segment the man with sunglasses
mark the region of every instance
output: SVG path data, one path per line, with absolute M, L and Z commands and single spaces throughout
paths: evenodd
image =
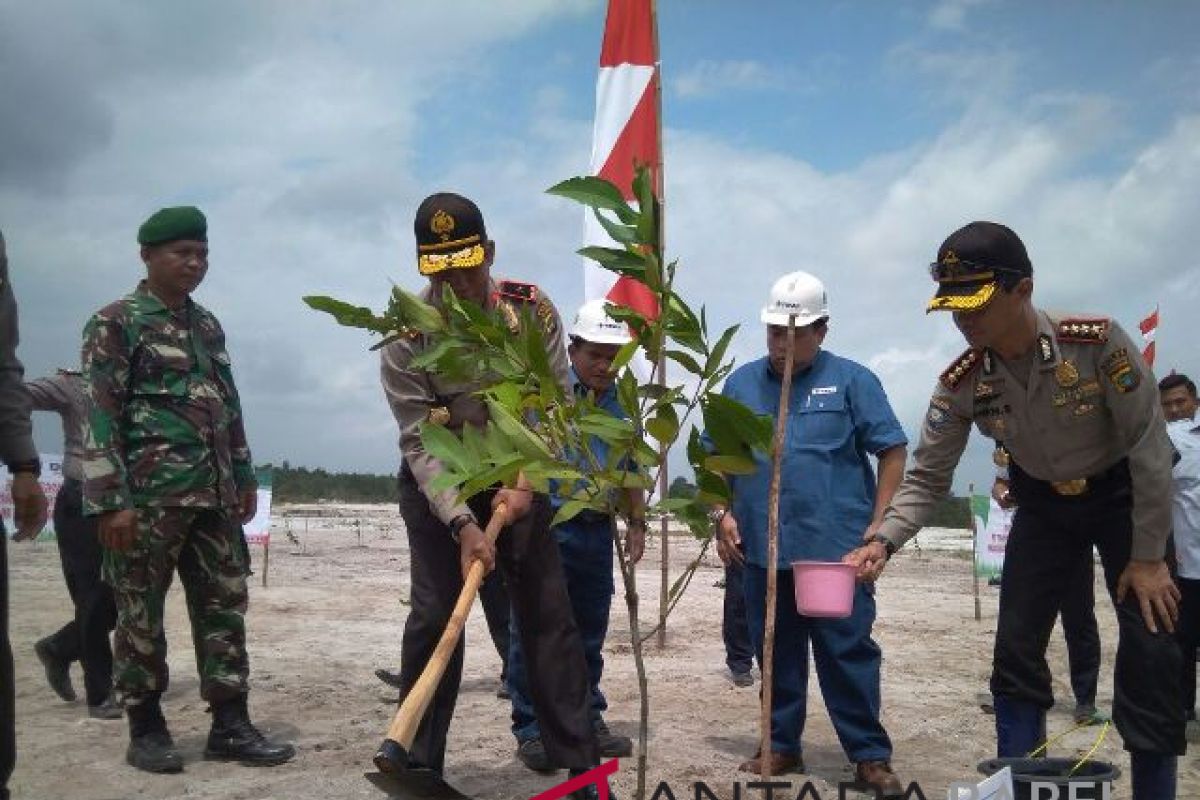
M 1179 597 L 1163 558 L 1171 526 L 1171 448 L 1152 375 L 1129 336 L 1109 317 L 1050 314 L 1032 305 L 1032 266 L 1022 242 L 1011 229 L 993 222 L 973 222 L 949 235 L 930 269 L 939 287 L 927 310 L 949 310 L 970 347 L 942 373 L 931 400 L 914 461 L 872 541 L 850 555 L 864 580 L 876 579 L 890 555 L 928 520 L 935 503 L 946 495 L 973 425 L 1006 448 L 1017 509 L 1006 549 L 992 678 L 999 757 L 1022 757 L 1045 742 L 1045 712 L 1053 703 L 1051 679 L 1044 653 L 1068 583 L 1064 578 L 1095 547 L 1099 550 L 1120 629 L 1115 673 L 1114 720 L 1130 754 L 1133 800 L 1168 800 L 1175 797 L 1176 761 L 1185 749 L 1178 649 L 1173 639 Z

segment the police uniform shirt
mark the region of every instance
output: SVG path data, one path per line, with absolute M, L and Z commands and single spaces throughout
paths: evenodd
M 456 501 L 457 491 L 449 488 L 435 493 L 429 485 L 443 470 L 442 464 L 424 449 L 420 439 L 420 425 L 428 420 L 445 425 L 457 434 L 464 425 L 485 426 L 489 418 L 485 402 L 473 394 L 486 384 L 482 379 L 459 383 L 411 365 L 413 358 L 430 344 L 430 337 L 419 335 L 412 338 L 401 338 L 381 349 L 381 379 L 385 394 L 400 429 L 400 446 L 403 459 L 438 518 L 447 524 L 458 516 L 471 513 L 467 505 Z M 517 325 L 527 307 L 543 326 L 551 366 L 560 383 L 569 394 L 571 384 L 562 323 L 557 311 L 548 297 L 529 284 L 518 285 L 530 290 L 524 300 L 516 300 L 501 294 L 500 287 L 493 281 L 489 306 L 495 309 L 512 326 Z M 437 305 L 430 286 L 419 293 L 422 300 Z
M 79 373 L 61 371 L 54 375 L 36 379 L 25 384 L 32 399 L 34 410 L 57 412 L 61 418 L 64 444 L 63 449 L 62 474 L 67 479 L 83 480 L 83 458 L 84 454 L 83 431 L 86 414 L 86 402 L 82 377 Z
M 875 510 L 876 475 L 869 456 L 908 442 L 877 377 L 864 366 L 820 349 L 812 365 L 793 377 L 783 455 L 779 513 L 779 544 L 777 568 L 788 568 L 793 560 L 837 561 L 860 544 Z M 767 524 L 771 463 L 768 455 L 758 455 L 758 468 L 753 474 L 731 476 L 732 507 L 748 562 L 761 568 L 767 565 Z M 782 382 L 765 357 L 734 370 L 721 393 L 773 418 L 778 414 Z
M 1158 399 L 1157 388 L 1134 343 L 1116 323 L 1105 318 L 1050 314 L 1039 309 L 1032 365 L 1024 386 L 997 355 L 988 350 L 968 350 L 942 374 L 929 405 L 912 465 L 892 501 L 879 533 L 898 546 L 910 539 L 928 519 L 936 503 L 949 492 L 953 475 L 974 424 L 987 437 L 1003 443 L 1015 464 L 1033 478 L 1055 484 L 1063 495 L 1078 491 L 1081 480 L 1099 474 L 1128 457 L 1133 491 L 1133 560 L 1161 560 L 1170 528 L 1171 447 Z
M 1180 577 L 1193 580 L 1200 580 L 1200 424 L 1193 420 L 1180 420 L 1167 424 L 1168 434 L 1180 458 L 1173 468 L 1174 487 L 1172 509 L 1172 518 L 1176 557 Z

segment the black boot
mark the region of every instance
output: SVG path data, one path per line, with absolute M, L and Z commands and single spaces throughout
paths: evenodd
M 183 760 L 175 747 L 161 710 L 158 692 L 136 698 L 126 698 L 126 709 L 130 730 L 130 741 L 126 755 L 127 763 L 141 770 L 154 773 L 176 773 L 183 770 Z
M 208 760 L 232 760 L 248 766 L 267 766 L 281 764 L 291 759 L 296 752 L 291 744 L 275 742 L 267 738 L 253 726 L 248 715 L 247 700 L 244 694 L 233 699 L 212 705 L 212 724 L 204 755 Z
M 73 687 L 69 672 L 70 662 L 59 657 L 54 650 L 50 636 L 35 643 L 35 653 L 44 668 L 47 681 L 54 692 L 64 701 L 71 702 L 76 700 L 77 696 Z

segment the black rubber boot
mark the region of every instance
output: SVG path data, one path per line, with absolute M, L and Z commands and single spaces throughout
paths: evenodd
M 161 711 L 159 694 L 155 693 L 136 698 L 127 698 L 125 711 L 129 721 L 130 739 L 126 755 L 127 763 L 141 770 L 153 773 L 177 773 L 183 770 L 183 761 L 174 744 Z
M 293 745 L 271 741 L 256 729 L 249 719 L 246 695 L 241 695 L 234 699 L 212 705 L 212 725 L 206 746 L 204 757 L 209 760 L 237 761 L 246 766 L 268 766 L 281 764 L 293 758 L 295 751 Z
M 44 668 L 47 681 L 54 692 L 64 701 L 71 702 L 76 700 L 77 696 L 72 684 L 69 668 L 70 662 L 59 657 L 52 646 L 50 637 L 35 642 L 35 653 Z

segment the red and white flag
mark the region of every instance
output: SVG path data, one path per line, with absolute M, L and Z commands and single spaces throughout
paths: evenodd
M 1146 364 L 1152 368 L 1154 363 L 1155 355 L 1155 340 L 1156 332 L 1159 322 L 1159 309 L 1157 304 L 1155 310 L 1138 324 L 1145 344 L 1142 354 Z
M 659 74 L 656 27 L 652 0 L 609 0 L 597 88 L 591 173 L 610 181 L 621 189 L 627 200 L 633 200 L 632 187 L 635 161 L 651 167 L 655 194 L 661 201 L 661 176 L 662 164 L 659 119 Z M 584 291 L 585 301 L 603 297 L 615 304 L 631 307 L 649 318 L 657 315 L 657 304 L 653 293 L 642 283 L 626 276 L 618 276 L 585 259 Z M 584 245 L 613 247 L 614 243 L 589 210 L 585 217 Z

